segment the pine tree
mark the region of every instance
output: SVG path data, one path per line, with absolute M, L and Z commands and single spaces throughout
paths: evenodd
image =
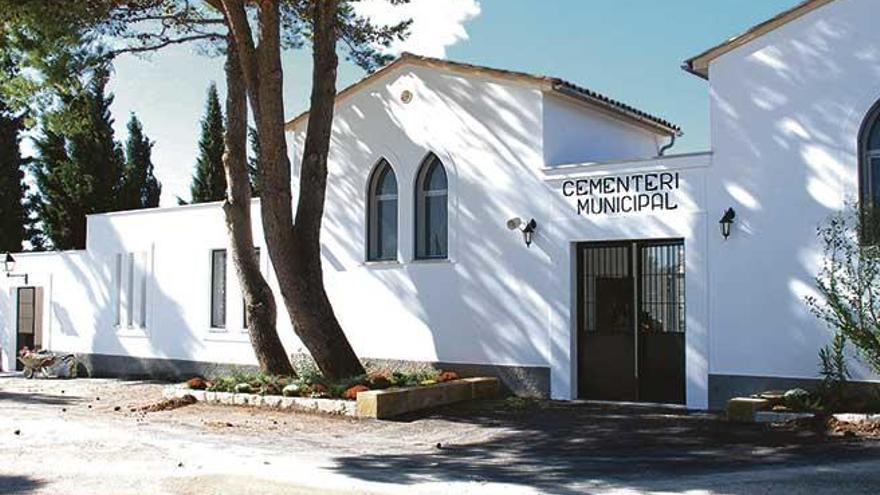
M 42 123 L 42 135 L 34 139 L 37 155 L 33 170 L 38 190 L 34 200 L 43 231 L 55 249 L 82 249 L 86 245 L 86 214 L 116 211 L 124 206 L 121 200 L 125 162 L 122 146 L 114 139 L 113 120 L 109 108 L 114 97 L 105 93 L 108 71 L 101 71 L 90 82 L 84 93 L 69 98 L 58 112 L 44 116 Z M 54 118 L 59 122 L 64 122 L 63 131 L 52 124 Z
M 13 114 L 4 102 L 0 101 L 0 253 L 21 251 L 28 232 L 28 215 L 24 201 L 27 188 L 24 182 L 24 169 L 25 161 L 21 155 L 20 148 L 20 134 L 23 129 L 22 116 Z
M 158 206 L 161 192 L 161 183 L 154 177 L 154 166 L 151 160 L 151 155 L 153 144 L 144 132 L 143 126 L 133 112 L 127 125 L 128 133 L 128 140 L 126 144 L 126 163 L 120 199 L 122 208 L 128 210 L 146 208 L 153 208 Z
M 199 155 L 191 187 L 192 203 L 219 201 L 225 198 L 226 190 L 226 182 L 223 161 L 225 124 L 217 89 L 214 83 L 209 87 L 204 117 L 201 122 L 201 136 L 199 142 Z

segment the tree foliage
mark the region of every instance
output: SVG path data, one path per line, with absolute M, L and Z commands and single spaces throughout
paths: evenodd
M 847 373 L 842 358 L 844 345 L 849 342 L 856 348 L 860 356 L 875 372 L 880 373 L 880 245 L 862 243 L 865 231 L 873 230 L 877 218 L 867 212 L 860 212 L 857 206 L 851 205 L 844 211 L 833 215 L 817 231 L 823 243 L 823 264 L 815 282 L 821 297 L 807 297 L 807 303 L 813 313 L 834 330 L 836 335 L 831 345 L 822 351 L 823 368 L 835 370 L 845 378 Z
M 127 125 L 128 135 L 126 146 L 126 162 L 120 199 L 120 208 L 127 210 L 158 207 L 161 193 L 161 184 L 154 175 L 154 166 L 152 162 L 152 148 L 154 144 L 145 134 L 142 124 L 133 112 Z
M 20 147 L 21 133 L 23 129 L 23 115 L 14 113 L 0 99 L 0 193 L 0 248 L 0 252 L 17 252 L 22 250 L 23 242 L 28 236 L 29 217 L 25 203 L 25 199 L 27 188 L 24 181 L 24 169 L 26 161 L 21 154 Z
M 201 122 L 201 132 L 198 145 L 199 153 L 191 187 L 192 203 L 200 203 L 224 200 L 226 193 L 226 181 L 223 163 L 225 127 L 223 113 L 215 83 L 211 84 L 208 91 L 204 115 Z
M 107 72 L 98 72 L 88 84 L 83 94 L 71 97 L 61 108 L 44 118 L 40 133 L 34 140 L 36 155 L 32 168 L 37 190 L 33 198 L 43 234 L 55 249 L 83 249 L 86 242 L 86 215 L 90 214 L 157 206 L 161 186 L 153 175 L 153 168 L 150 157 L 152 144 L 144 134 L 140 123 L 134 116 L 129 124 L 128 158 L 114 135 L 113 120 L 110 109 L 114 97 L 106 92 Z M 53 125 L 50 121 L 58 113 L 63 113 L 62 121 L 71 123 L 70 127 Z
M 106 72 L 108 48 L 103 42 L 105 22 L 115 2 L 81 0 L 57 1 L 35 0 L 0 0 L 0 57 L 16 70 L 0 71 L 0 91 L 9 106 L 18 111 L 27 109 L 28 126 L 36 124 L 41 117 L 50 113 L 57 120 L 68 115 L 57 110 L 85 92 L 88 82 L 94 78 L 97 72 Z

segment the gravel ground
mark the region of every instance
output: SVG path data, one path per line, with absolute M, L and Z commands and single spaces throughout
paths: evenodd
M 709 414 L 645 407 L 509 400 L 450 407 L 396 421 L 376 421 L 242 407 L 192 405 L 168 411 L 142 412 L 144 407 L 160 402 L 163 384 L 94 379 L 29 381 L 18 377 L 0 376 L 0 493 L 68 494 L 339 493 L 543 493 L 664 492 L 723 493 L 875 493 L 880 483 L 880 442 L 831 436 L 802 428 L 728 424 Z

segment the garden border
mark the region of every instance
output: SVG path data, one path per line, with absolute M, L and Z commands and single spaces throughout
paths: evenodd
M 173 385 L 165 388 L 162 393 L 166 399 L 179 399 L 189 395 L 199 402 L 227 405 L 251 406 L 303 411 L 362 418 L 385 419 L 416 411 L 464 401 L 497 397 L 500 393 L 500 381 L 494 377 L 478 377 L 454 380 L 430 385 L 364 391 L 359 393 L 356 401 L 325 398 L 293 397 L 199 390 L 190 389 L 184 384 Z

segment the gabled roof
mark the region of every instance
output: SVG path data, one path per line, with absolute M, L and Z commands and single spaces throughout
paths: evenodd
M 740 34 L 685 61 L 682 67 L 685 71 L 689 72 L 705 79 L 709 79 L 709 64 L 717 58 L 764 35 L 781 27 L 809 13 L 834 1 L 835 0 L 806 0 L 792 8 L 780 13 L 776 16 L 755 26 Z
M 340 91 L 335 99 L 337 103 L 354 93 L 367 84 L 397 67 L 405 65 L 415 65 L 449 71 L 492 78 L 524 82 L 536 85 L 543 91 L 560 95 L 629 123 L 645 128 L 657 133 L 671 136 L 682 134 L 680 127 L 664 119 L 652 115 L 624 103 L 558 78 L 499 69 L 415 55 L 410 53 L 403 53 L 400 57 L 368 76 Z M 288 122 L 285 127 L 288 132 L 307 118 L 309 112 L 304 112 Z

